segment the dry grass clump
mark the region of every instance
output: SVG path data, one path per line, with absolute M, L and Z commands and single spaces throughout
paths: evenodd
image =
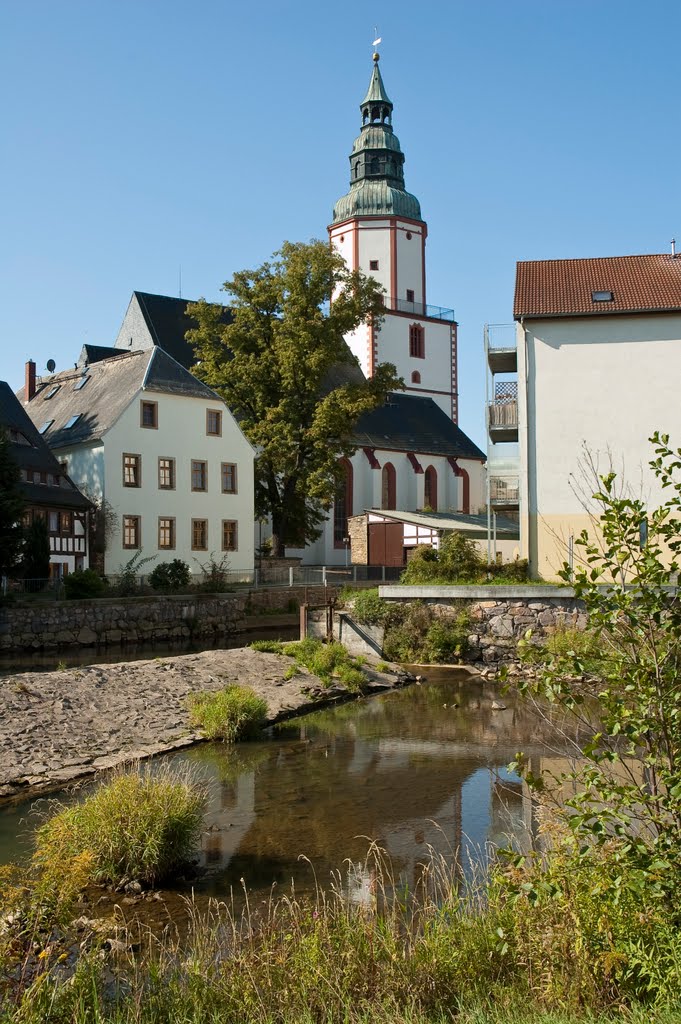
M 67 806 L 55 801 L 50 816 L 36 829 L 33 865 L 40 879 L 58 878 L 77 860 L 88 862 L 88 880 L 118 882 L 125 877 L 152 884 L 169 877 L 192 857 L 199 842 L 202 828 L 205 794 L 191 773 L 164 766 L 157 768 L 136 766 L 114 771 L 109 779 L 83 800 Z

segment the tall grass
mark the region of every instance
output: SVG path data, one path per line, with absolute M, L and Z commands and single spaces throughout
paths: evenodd
M 56 878 L 78 859 L 87 863 L 90 880 L 118 883 L 124 877 L 151 884 L 169 877 L 192 856 L 198 844 L 202 828 L 205 794 L 192 775 L 165 766 L 155 770 L 149 765 L 118 770 L 83 801 L 68 806 L 52 801 L 50 816 L 36 829 L 33 862 L 39 878 Z
M 191 694 L 188 699 L 188 703 L 191 723 L 200 727 L 208 739 L 220 739 L 226 742 L 232 742 L 257 736 L 265 721 L 268 711 L 267 702 L 256 694 L 251 688 L 237 685 L 231 685 L 217 691 Z
M 68 970 L 61 969 L 64 946 L 45 935 L 32 945 L 47 950 L 31 985 L 23 991 L 7 984 L 2 1024 L 90 1024 L 206 1024 L 273 1024 L 343 1022 L 350 1024 L 465 1024 L 572 1024 L 611 1020 L 665 1024 L 679 1020 L 681 945 L 674 928 L 641 905 L 636 915 L 627 896 L 619 909 L 611 885 L 617 865 L 604 861 L 598 873 L 566 846 L 554 868 L 533 864 L 498 874 L 491 887 L 466 888 L 446 861 L 431 856 L 415 873 L 411 888 L 394 875 L 387 857 L 373 845 L 365 862 L 354 869 L 358 884 L 337 877 L 334 886 L 307 899 L 285 896 L 239 910 L 234 904 L 212 904 L 206 913 L 187 901 L 188 931 L 152 936 L 117 959 L 94 948 L 84 951 Z M 660 963 L 648 977 L 637 972 L 645 959 Z M 12 967 L 7 953 L 2 975 L 9 979 Z

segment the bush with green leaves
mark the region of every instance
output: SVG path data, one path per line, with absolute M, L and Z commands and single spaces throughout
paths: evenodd
M 401 583 L 412 585 L 460 585 L 481 584 L 511 585 L 529 582 L 529 565 L 526 559 L 517 559 L 511 562 L 488 564 L 478 548 L 477 543 L 465 534 L 447 530 L 441 536 L 439 550 L 426 545 L 420 545 L 414 549 L 408 564 L 401 577 Z
M 361 624 L 368 625 L 380 625 L 385 622 L 389 612 L 389 604 L 384 599 L 380 598 L 378 588 L 358 589 L 347 587 L 341 591 L 340 602 L 343 606 L 350 607 L 352 611 L 352 617 Z
M 140 584 L 141 570 L 143 566 L 153 561 L 156 556 L 144 556 L 141 549 L 134 553 L 128 561 L 120 565 L 118 569 L 118 578 L 116 586 L 118 593 L 122 596 L 133 596 L 140 593 Z
M 320 640 L 308 637 L 301 641 L 285 644 L 283 648 L 284 654 L 295 659 L 296 664 L 304 666 L 327 686 L 331 685 L 335 680 L 352 692 L 361 692 L 367 682 L 365 674 L 361 670 L 363 660 L 353 658 L 342 643 L 336 642 L 325 643 Z
M 91 880 L 118 883 L 123 877 L 149 883 L 169 878 L 191 858 L 197 847 L 202 830 L 205 793 L 190 773 L 147 765 L 131 769 L 119 770 L 82 800 L 67 806 L 55 802 L 52 815 L 36 830 L 33 863 L 40 871 L 54 873 L 78 857 L 87 856 Z
M 223 593 L 231 589 L 229 583 L 229 571 L 230 561 L 228 555 L 223 555 L 219 560 L 212 551 L 207 561 L 201 562 L 195 559 L 203 575 L 202 581 L 199 585 L 200 590 L 207 593 Z
M 455 606 L 451 612 L 442 614 L 429 605 L 417 602 L 392 603 L 386 626 L 383 644 L 384 655 L 392 661 L 411 663 L 450 663 L 458 661 L 467 652 L 470 629 L 470 615 L 465 605 Z
M 96 572 L 92 568 L 83 570 L 78 570 L 66 575 L 63 579 L 65 594 L 67 599 L 89 599 L 101 597 L 106 589 L 106 581 Z
M 190 583 L 191 575 L 189 565 L 181 559 L 176 558 L 169 562 L 163 562 L 154 567 L 148 578 L 149 585 L 155 590 L 166 592 L 176 592 L 187 587 Z
M 627 495 L 612 472 L 600 477 L 593 497 L 598 514 L 575 541 L 580 564 L 573 569 L 565 563 L 559 575 L 574 587 L 576 597 L 584 602 L 588 618 L 588 651 L 572 642 L 567 650 L 559 646 L 535 682 L 526 681 L 523 686 L 572 711 L 589 737 L 582 747 L 584 762 L 576 774 L 577 795 L 568 801 L 569 822 L 586 857 L 607 845 L 620 862 L 622 877 L 637 887 L 649 908 L 665 905 L 681 925 L 681 657 L 681 604 L 676 587 L 670 586 L 681 568 L 681 534 L 678 527 L 681 504 L 681 449 L 670 449 L 668 435 L 653 435 L 654 456 L 649 465 L 668 496 L 662 505 L 650 510 L 643 500 Z M 597 681 L 580 681 L 587 667 Z
M 208 739 L 218 739 L 230 743 L 258 736 L 266 720 L 268 709 L 267 702 L 248 687 L 237 685 L 230 685 L 220 690 L 189 694 L 188 703 L 191 724 L 201 728 Z

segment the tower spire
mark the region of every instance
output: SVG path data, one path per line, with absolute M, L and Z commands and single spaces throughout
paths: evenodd
M 379 66 L 380 55 L 374 51 L 372 73 L 366 94 L 360 105 L 362 124 L 360 135 L 356 138 L 350 156 L 350 191 L 337 202 L 333 214 L 333 224 L 356 216 L 387 215 L 404 216 L 421 221 L 420 204 L 416 198 L 405 190 L 403 166 L 404 158 L 399 141 L 392 128 L 393 104 L 386 91 Z

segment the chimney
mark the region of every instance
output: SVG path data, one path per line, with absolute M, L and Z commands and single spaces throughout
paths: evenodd
M 36 365 L 34 361 L 30 359 L 25 363 L 25 404 L 31 401 L 35 395 L 36 391 Z

